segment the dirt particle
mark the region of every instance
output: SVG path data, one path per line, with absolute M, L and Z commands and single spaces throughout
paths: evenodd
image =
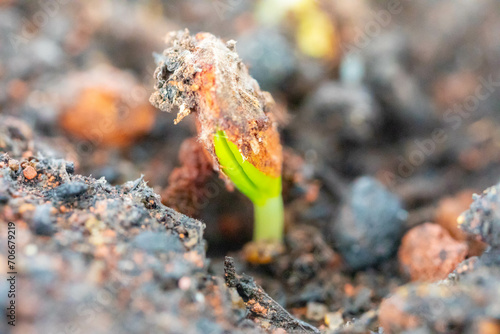
M 23 174 L 27 180 L 33 180 L 37 175 L 37 173 L 35 169 L 31 166 L 27 166 L 23 171 Z
M 384 329 L 384 333 L 396 333 L 404 329 L 413 329 L 417 327 L 420 323 L 418 317 L 413 315 L 407 314 L 404 310 L 404 306 L 405 302 L 404 298 L 397 294 L 387 299 L 383 300 L 380 306 L 379 311 L 379 318 L 380 324 Z M 402 292 L 403 288 L 400 289 Z
M 184 291 L 188 290 L 191 286 L 192 285 L 191 278 L 189 277 L 185 276 L 181 278 L 178 283 L 179 288 Z
M 252 306 L 252 311 L 256 313 L 260 314 L 264 316 L 267 314 L 267 309 L 259 303 L 257 302 L 255 302 Z
M 19 161 L 12 159 L 8 161 L 8 165 L 11 170 L 17 172 L 19 170 L 20 166 Z
M 307 319 L 315 321 L 320 321 L 324 319 L 328 311 L 328 309 L 325 304 L 313 302 L 309 302 L 308 304 L 307 302 L 307 308 L 306 315 Z
M 344 323 L 343 317 L 341 312 L 337 312 L 333 313 L 327 313 L 325 316 L 324 321 L 330 330 L 336 330 L 340 328 Z

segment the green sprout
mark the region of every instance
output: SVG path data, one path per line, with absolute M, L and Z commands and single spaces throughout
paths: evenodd
M 214 143 L 215 151 L 223 173 L 233 182 L 237 189 L 247 196 L 254 203 L 254 226 L 253 241 L 276 241 L 281 242 L 283 237 L 284 221 L 284 215 L 283 202 L 281 192 L 281 176 L 277 177 L 272 177 L 263 173 L 249 162 L 245 160 L 235 144 L 228 140 L 226 133 L 219 129 L 214 136 Z
M 193 112 L 196 116 L 198 139 L 212 159 L 215 168 L 222 173 L 244 194 L 253 202 L 255 223 L 253 241 L 256 246 L 253 258 L 258 262 L 269 261 L 271 257 L 263 255 L 261 247 L 271 249 L 273 255 L 281 248 L 284 231 L 284 211 L 281 193 L 283 156 L 278 129 L 278 118 L 271 94 L 261 90 L 256 80 L 251 77 L 245 65 L 236 52 L 234 41 L 225 42 L 210 33 L 201 32 L 193 36 L 185 30 L 171 33 L 168 38 L 168 47 L 157 58 L 157 68 L 155 72 L 155 90 L 151 96 L 150 101 L 161 110 L 168 111 L 178 108 L 175 124 Z

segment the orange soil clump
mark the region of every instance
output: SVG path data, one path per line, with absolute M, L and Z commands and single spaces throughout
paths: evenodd
M 140 136 L 148 132 L 154 124 L 155 116 L 155 112 L 147 102 L 134 107 L 130 107 L 124 102 L 119 93 L 107 89 L 102 87 L 97 86 L 82 89 L 75 103 L 67 108 L 62 115 L 60 120 L 62 127 L 76 138 L 84 140 L 88 140 L 99 146 L 125 147 L 129 145 Z
M 411 229 L 403 238 L 398 254 L 399 261 L 403 271 L 409 274 L 413 281 L 435 281 L 446 278 L 449 273 L 453 271 L 460 262 L 464 260 L 467 253 L 468 248 L 466 243 L 454 240 L 445 229 L 436 224 L 426 223 Z
M 33 180 L 37 175 L 37 173 L 35 169 L 31 166 L 27 166 L 23 171 L 23 173 L 26 179 L 31 180 Z
M 162 195 L 164 204 L 172 208 L 189 216 L 195 216 L 202 207 L 207 203 L 213 189 L 205 185 L 206 181 L 213 173 L 211 158 L 195 138 L 188 138 L 182 144 L 179 153 L 179 159 L 181 163 L 181 167 L 175 168 L 169 176 L 169 185 Z

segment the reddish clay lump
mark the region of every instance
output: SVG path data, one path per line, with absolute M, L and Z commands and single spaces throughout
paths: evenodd
M 438 225 L 430 223 L 425 223 L 412 229 L 404 236 L 398 253 L 399 261 L 403 271 L 409 274 L 413 281 L 434 281 L 446 278 L 465 257 L 467 253 L 467 246 L 464 242 L 460 242 L 453 239 L 445 229 Z

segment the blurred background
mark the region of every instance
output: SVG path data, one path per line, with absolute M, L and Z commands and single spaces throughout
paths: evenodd
M 240 194 L 228 192 L 216 175 L 210 175 L 211 189 L 202 195 L 207 199 L 195 208 L 185 204 L 188 193 L 172 195 L 169 178 L 173 170 L 180 165 L 178 154 L 184 140 L 195 135 L 193 116 L 174 127 L 175 114 L 162 113 L 151 106 L 148 100 L 153 88 L 154 52 L 162 53 L 167 32 L 187 28 L 193 33 L 207 31 L 225 40 L 236 39 L 236 50 L 262 88 L 273 94 L 282 123 L 282 138 L 285 149 L 284 184 L 289 220 L 305 222 L 324 228 L 333 218 L 347 184 L 357 176 L 372 175 L 401 198 L 409 214 L 409 225 L 435 218 L 438 200 L 462 192 L 480 191 L 499 180 L 500 150 L 500 3 L 494 0 L 348 1 L 318 0 L 204 0 L 88 1 L 46 0 L 36 1 L 0 0 L 0 127 L 7 127 L 14 117 L 22 119 L 33 127 L 37 141 L 33 150 L 74 161 L 77 173 L 106 178 L 110 183 L 119 184 L 144 176 L 167 205 L 207 223 L 207 237 L 211 254 L 221 254 L 228 249 L 238 249 L 251 238 L 252 204 Z M 470 203 L 470 195 L 449 205 L 452 212 L 465 210 Z

